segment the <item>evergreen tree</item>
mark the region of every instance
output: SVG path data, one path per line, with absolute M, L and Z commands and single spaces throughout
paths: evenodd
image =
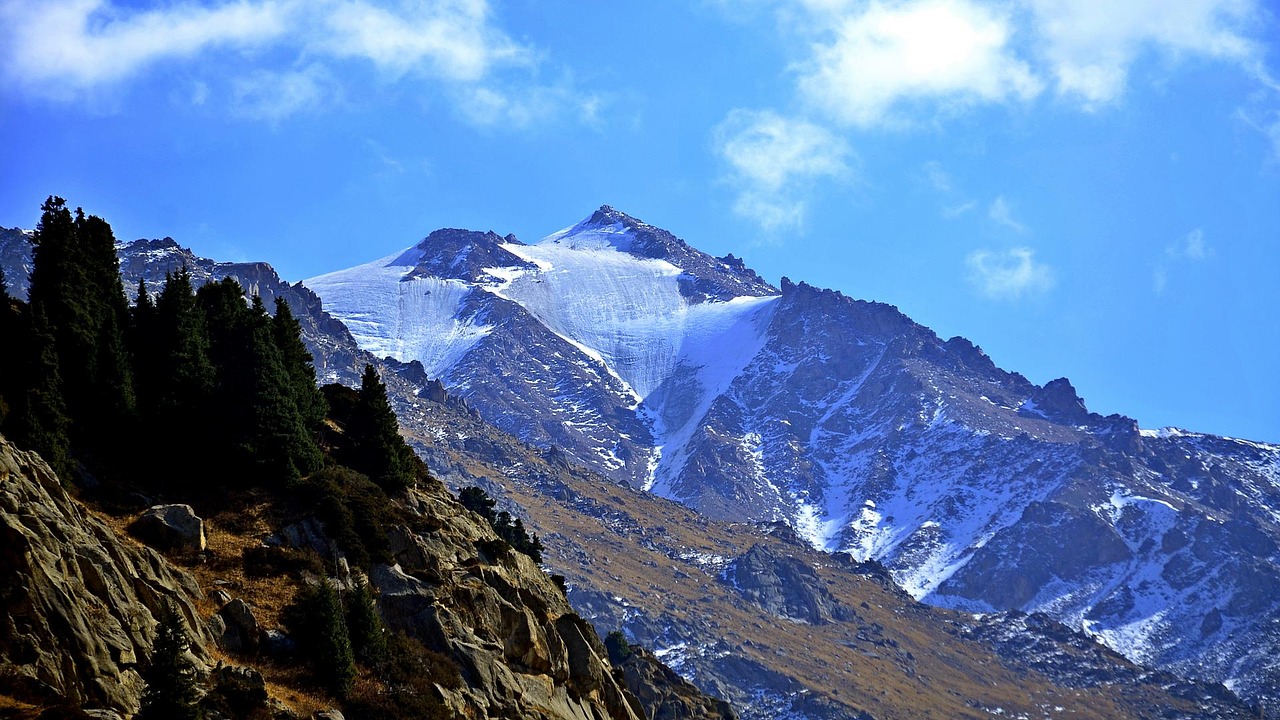
M 481 488 L 477 486 L 469 486 L 459 491 L 459 501 L 466 508 L 480 515 L 492 526 L 496 521 L 495 509 L 497 502 Z
M 43 316 L 53 342 L 52 349 L 62 380 L 62 388 L 71 439 L 85 456 L 86 463 L 110 470 L 121 439 L 129 432 L 134 410 L 131 370 L 123 334 L 127 321 L 127 306 L 119 276 L 112 232 L 106 222 L 77 210 L 74 220 L 61 198 L 51 197 L 42 205 L 42 216 L 32 240 L 34 246 L 29 301 L 33 315 Z
M 248 322 L 250 361 L 254 369 L 251 407 L 253 411 L 253 435 L 249 440 L 252 454 L 268 481 L 290 481 L 318 470 L 323 465 L 323 457 L 317 442 L 318 433 L 310 429 L 297 403 L 301 391 L 288 369 L 284 355 L 277 344 L 276 329 L 259 296 L 255 295 L 246 318 Z M 313 392 L 306 395 L 307 403 L 315 403 L 314 379 L 310 387 Z
M 159 612 L 158 623 L 150 661 L 142 676 L 146 684 L 142 700 L 141 710 L 135 717 L 139 720 L 195 720 L 198 716 L 197 703 L 199 696 L 196 680 L 196 667 L 189 656 L 190 642 L 182 618 L 171 604 L 166 603 Z
M 139 415 L 145 422 L 156 405 L 156 376 L 164 370 L 159 366 L 159 351 L 157 335 L 159 331 L 155 304 L 150 296 L 146 281 L 143 277 L 139 282 L 135 304 L 130 311 L 128 329 L 126 336 L 133 363 L 134 388 Z
M 386 396 L 386 389 L 373 365 L 367 365 L 363 374 L 357 402 L 351 413 L 346 430 L 349 447 L 348 465 L 365 474 L 389 493 L 401 491 L 415 484 L 422 470 L 421 462 L 399 434 L 398 420 Z
M 328 409 L 326 401 L 316 382 L 316 375 L 312 356 L 301 340 L 301 326 L 293 314 L 287 301 L 278 296 L 275 300 L 275 314 L 271 324 L 276 345 L 281 354 L 285 368 L 290 377 L 294 401 L 303 423 L 316 438 L 323 428 Z
M 145 309 L 135 315 L 135 327 L 144 332 L 146 340 L 134 346 L 143 399 L 142 408 L 146 435 L 157 440 L 153 445 L 157 472 L 168 473 L 174 467 L 190 467 L 197 480 L 209 480 L 225 468 L 225 446 L 219 442 L 221 428 L 211 415 L 215 384 L 214 370 L 209 357 L 209 341 L 203 315 L 196 305 L 189 271 L 185 267 L 167 274 L 153 311 Z M 181 459 L 189 456 L 192 443 L 203 444 L 205 461 L 194 465 Z
M 0 267 L 0 344 L 9 348 L 19 347 L 17 320 L 13 306 L 13 298 L 9 295 L 3 267 Z M 15 389 L 19 387 L 16 383 L 16 370 L 13 366 L 15 357 L 18 353 L 8 353 L 0 352 L 0 429 L 3 425 L 10 409 L 5 397 L 12 397 Z
M 537 534 L 530 535 L 520 518 L 514 518 L 506 511 L 495 512 L 497 502 L 482 489 L 476 486 L 469 486 L 460 491 L 459 500 L 462 505 L 482 516 L 489 524 L 498 536 L 518 551 L 527 555 L 540 565 L 543 561 L 542 554 L 544 548 Z
M 345 697 L 351 689 L 355 674 L 354 656 L 341 602 L 332 585 L 327 580 L 300 590 L 292 606 L 285 611 L 285 622 L 296 641 L 303 657 L 307 658 L 319 682 L 328 690 L 341 697 Z
M 44 316 L 29 309 L 22 316 L 16 333 L 20 340 L 16 347 L 26 350 L 15 358 L 14 386 L 9 413 L 5 419 L 5 431 L 18 445 L 37 451 L 66 484 L 73 476 L 74 464 L 71 457 L 68 420 L 62 393 L 62 380 L 54 348 L 54 342 Z
M 372 590 L 366 581 L 360 580 L 347 599 L 346 620 L 353 652 L 359 661 L 369 666 L 374 666 L 386 657 L 388 648 L 386 630 L 378 613 Z

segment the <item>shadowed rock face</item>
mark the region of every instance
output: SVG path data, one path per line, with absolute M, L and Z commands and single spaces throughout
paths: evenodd
M 164 603 L 174 603 L 198 642 L 197 655 L 208 659 L 200 645 L 212 641 L 191 600 L 201 594 L 193 578 L 172 566 L 154 551 L 131 545 L 69 497 L 47 465 L 35 453 L 20 451 L 0 435 L 0 626 L 0 691 L 42 702 L 66 701 L 81 707 L 111 709 L 128 714 L 138 710 L 143 684 L 137 670 L 150 653 L 156 617 Z
M 755 544 L 744 554 L 727 565 L 722 576 L 724 581 L 732 585 L 744 598 L 780 618 L 814 625 L 851 619 L 854 614 L 827 591 L 812 568 L 796 558 L 780 555 L 766 545 Z

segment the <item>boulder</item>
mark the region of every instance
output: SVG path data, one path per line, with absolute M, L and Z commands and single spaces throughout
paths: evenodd
M 259 646 L 261 630 L 259 624 L 250 607 L 242 600 L 238 598 L 228 603 L 217 613 L 226 626 L 220 639 L 222 645 L 228 650 L 242 652 L 256 652 Z
M 130 527 L 131 532 L 138 538 L 149 545 L 163 551 L 200 552 L 206 550 L 206 537 L 203 520 L 197 516 L 190 505 L 182 504 L 155 505 L 145 511 Z

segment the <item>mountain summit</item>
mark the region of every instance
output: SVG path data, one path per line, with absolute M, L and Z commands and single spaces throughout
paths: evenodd
M 1141 431 L 1131 418 L 1092 414 L 1066 378 L 1039 386 L 999 367 L 964 337 L 944 341 L 892 307 L 786 280 L 775 289 L 733 257 L 713 258 L 662 230 L 605 205 L 591 216 L 530 246 L 490 233 L 440 230 L 410 252 L 304 281 L 366 350 L 404 362 L 417 361 L 486 419 L 527 442 L 559 449 L 569 460 L 721 519 L 784 522 L 815 548 L 883 562 L 906 591 L 925 602 L 972 611 L 1043 611 L 1142 662 L 1226 684 L 1250 698 L 1280 683 L 1280 447 L 1191 433 Z

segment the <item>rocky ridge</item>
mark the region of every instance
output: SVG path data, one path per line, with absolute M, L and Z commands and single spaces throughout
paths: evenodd
M 882 562 L 915 599 L 973 611 L 1044 612 L 1144 663 L 1226 684 L 1245 696 L 1262 700 L 1280 683 L 1280 450 L 1277 446 L 1179 431 L 1141 431 L 1131 418 L 1092 414 L 1066 378 L 1039 385 L 999 367 L 966 338 L 942 339 L 889 306 L 783 279 L 779 294 L 736 263 L 707 257 L 667 233 L 606 206 L 584 221 L 533 246 L 502 245 L 520 258 L 541 259 L 540 267 L 482 268 L 457 288 L 468 296 L 457 317 L 483 318 L 476 343 L 425 368 L 482 416 L 524 440 L 563 451 L 572 462 L 688 505 L 715 519 L 785 522 L 815 548 Z M 639 271 L 665 261 L 679 273 L 677 319 L 708 309 L 755 308 L 736 323 L 695 330 L 673 323 L 675 335 L 657 332 L 644 320 L 671 303 L 671 288 Z M 600 286 L 602 306 L 634 301 L 635 307 L 609 308 L 596 323 L 563 314 L 573 309 L 544 296 L 559 271 L 580 279 L 565 292 Z M 685 348 L 693 341 L 741 357 L 741 363 L 713 367 L 712 355 L 665 361 L 665 346 Z M 356 291 L 359 273 L 327 286 L 326 292 Z M 640 259 L 635 273 L 618 275 L 622 255 Z M 416 359 L 407 351 L 389 353 L 402 363 Z M 695 277 L 705 290 L 687 292 Z
M 1030 654 L 977 631 L 973 616 L 928 608 L 904 593 L 882 566 L 815 551 L 784 524 L 727 523 L 708 519 L 684 507 L 582 470 L 557 450 L 537 450 L 492 427 L 455 396 L 415 397 L 398 390 L 397 410 L 412 442 L 441 478 L 455 487 L 479 484 L 541 535 L 548 567 L 566 577 L 570 599 L 603 635 L 617 629 L 704 689 L 731 701 L 745 718 L 979 718 L 996 711 L 1039 717 L 1058 706 L 1093 718 L 1248 717 L 1254 712 L 1220 686 L 1191 683 L 1137 666 L 1074 630 L 1026 635 L 1041 650 Z M 1077 655 L 1095 659 L 1086 671 L 1077 669 L 1070 660 Z
M 126 715 L 137 711 L 143 685 L 138 669 L 149 658 L 156 617 L 166 602 L 176 608 L 195 634 L 197 655 L 206 660 L 213 640 L 193 602 L 203 594 L 192 576 L 175 567 L 156 552 L 119 537 L 116 532 L 69 496 L 46 463 L 37 454 L 20 450 L 0 435 L 0 620 L 0 694 L 38 703 L 114 711 Z
M 168 602 L 178 609 L 193 636 L 193 651 L 209 684 L 222 683 L 231 671 L 213 667 L 212 658 L 231 656 L 248 667 L 274 652 L 281 630 L 261 625 L 249 605 L 218 590 L 207 600 L 197 580 L 155 551 L 124 538 L 68 494 L 38 455 L 17 449 L 0 436 L 0 574 L 6 581 L 0 604 L 0 694 L 34 707 L 58 706 L 112 711 L 124 717 L 137 711 L 143 686 L 138 670 L 146 664 L 160 607 Z M 440 485 L 412 491 L 402 502 L 412 524 L 391 528 L 393 564 L 375 565 L 369 574 L 380 612 L 389 628 L 407 633 L 458 665 L 463 683 L 435 688 L 454 716 L 639 720 L 683 707 L 681 718 L 734 718 L 732 711 L 675 682 L 669 672 L 652 658 L 628 676 L 613 666 L 594 628 L 574 612 L 563 592 L 529 558 L 506 547 L 482 519 L 465 511 Z M 318 544 L 328 554 L 334 547 L 319 523 L 305 518 L 297 521 L 311 530 L 279 534 L 296 545 Z M 214 557 L 203 562 L 219 568 L 241 559 Z M 262 691 L 261 675 L 241 668 L 243 674 Z M 276 592 L 288 596 L 293 581 L 281 578 Z M 296 718 L 278 703 L 271 717 Z M 219 610 L 206 618 L 197 609 L 210 603 Z M 638 692 L 654 704 L 641 703 Z

